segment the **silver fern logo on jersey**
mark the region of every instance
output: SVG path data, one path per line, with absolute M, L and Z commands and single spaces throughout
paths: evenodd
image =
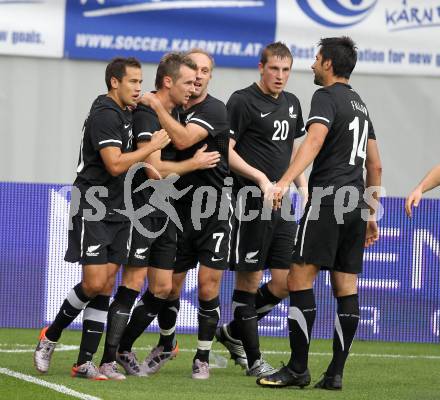
M 289 108 L 289 117 L 293 119 L 297 118 L 297 114 L 294 113 L 294 107 L 292 104 Z

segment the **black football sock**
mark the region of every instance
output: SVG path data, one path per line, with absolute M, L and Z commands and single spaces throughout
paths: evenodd
M 270 313 L 272 309 L 283 300 L 272 294 L 269 289 L 267 283 L 258 289 L 256 297 L 256 309 L 258 316 L 258 320 L 263 318 Z
M 119 351 L 121 352 L 126 351 L 130 352 L 134 343 L 137 339 L 151 323 L 156 317 L 166 300 L 157 297 L 147 289 L 141 299 L 137 304 L 133 311 L 130 321 L 127 326 L 120 342 Z
M 305 290 L 290 292 L 290 303 L 288 321 L 291 356 L 288 367 L 298 373 L 302 373 L 307 369 L 309 348 L 313 326 L 316 314 L 316 306 L 313 288 Z
M 119 286 L 113 301 L 109 309 L 107 323 L 107 330 L 104 351 L 101 363 L 102 364 L 116 361 L 116 353 L 122 336 L 124 332 L 130 317 L 130 312 L 139 293 L 138 291 L 130 289 L 124 286 Z
M 71 289 L 63 303 L 54 321 L 47 330 L 45 335 L 50 341 L 57 342 L 61 335 L 63 330 L 73 322 L 73 321 L 86 306 L 91 299 L 86 296 L 82 288 L 82 283 L 78 283 L 75 287 Z
M 77 365 L 81 365 L 88 361 L 91 361 L 98 348 L 103 333 L 109 307 L 110 296 L 100 295 L 91 300 L 88 304 L 84 311 L 83 318 L 82 338 L 81 339 L 80 349 L 77 361 Z
M 348 295 L 350 296 L 337 297 L 337 312 L 335 320 L 335 326 L 333 342 L 333 358 L 327 370 L 326 374 L 330 376 L 339 375 L 343 376 L 343 370 L 354 338 L 356 333 L 360 317 L 359 312 L 359 305 L 358 294 Z
M 159 341 L 158 346 L 163 346 L 165 352 L 170 352 L 175 348 L 176 344 L 176 337 L 175 332 L 178 313 L 180 309 L 180 299 L 165 301 L 163 306 L 160 310 L 158 314 L 158 322 L 160 330 L 160 337 Z
M 259 346 L 258 326 L 257 321 L 258 316 L 255 306 L 255 300 L 256 294 L 239 290 L 234 290 L 232 299 L 233 301 L 232 305 L 234 320 L 230 325 L 232 336 L 242 341 L 243 346 L 246 353 L 249 369 L 253 366 L 254 362 L 261 357 Z
M 198 340 L 197 351 L 194 360 L 198 359 L 203 362 L 209 362 L 209 353 L 211 349 L 213 340 L 218 322 L 220 318 L 220 302 L 218 296 L 211 300 L 207 301 L 199 299 L 198 322 L 199 325 L 198 330 Z

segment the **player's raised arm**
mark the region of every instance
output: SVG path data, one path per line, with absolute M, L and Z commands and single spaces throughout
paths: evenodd
M 161 125 L 168 131 L 173 143 L 178 150 L 183 150 L 190 147 L 194 144 L 199 142 L 208 136 L 208 130 L 199 125 L 192 123 L 190 123 L 185 126 L 175 119 L 172 116 L 166 109 L 154 93 L 146 93 L 142 96 L 141 103 L 151 107 L 157 114 Z M 189 80 L 189 81 L 183 83 L 188 87 L 188 96 L 192 93 L 191 87 L 194 87 L 194 82 Z

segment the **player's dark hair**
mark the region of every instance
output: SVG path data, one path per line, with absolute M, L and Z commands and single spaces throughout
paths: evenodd
M 260 63 L 264 66 L 267 62 L 269 57 L 273 56 L 277 57 L 281 59 L 288 58 L 290 59 L 292 64 L 293 58 L 293 57 L 290 50 L 284 43 L 280 42 L 275 42 L 266 46 L 262 51 L 260 59 Z
M 170 76 L 174 83 L 180 76 L 180 67 L 184 65 L 194 70 L 197 70 L 197 66 L 185 53 L 175 52 L 170 52 L 163 56 L 159 63 L 157 70 L 155 82 L 155 86 L 157 90 L 161 89 L 163 86 L 163 80 L 165 76 Z
M 349 79 L 357 61 L 357 48 L 354 42 L 350 37 L 343 36 L 341 37 L 322 38 L 318 44 L 320 47 L 320 53 L 322 57 L 322 63 L 327 60 L 331 60 L 332 62 L 333 72 L 335 76 Z
M 209 58 L 211 63 L 211 70 L 213 70 L 215 65 L 215 62 L 213 57 L 210 53 L 203 49 L 199 48 L 192 48 L 185 54 L 189 56 L 191 54 L 203 54 Z
M 119 57 L 111 60 L 109 64 L 107 65 L 105 73 L 105 79 L 106 85 L 109 91 L 111 90 L 111 78 L 115 77 L 120 83 L 126 74 L 126 67 L 132 67 L 141 69 L 141 64 L 136 58 L 132 57 L 124 58 Z

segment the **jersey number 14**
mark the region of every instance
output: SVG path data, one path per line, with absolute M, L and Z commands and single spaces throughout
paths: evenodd
M 359 117 L 356 116 L 353 120 L 349 125 L 349 131 L 353 133 L 353 145 L 350 158 L 349 165 L 355 165 L 355 160 L 356 156 L 357 156 L 363 159 L 363 164 L 365 163 L 366 155 L 366 150 L 368 134 L 368 120 L 365 120 L 362 135 L 359 141 L 360 124 L 359 121 Z

